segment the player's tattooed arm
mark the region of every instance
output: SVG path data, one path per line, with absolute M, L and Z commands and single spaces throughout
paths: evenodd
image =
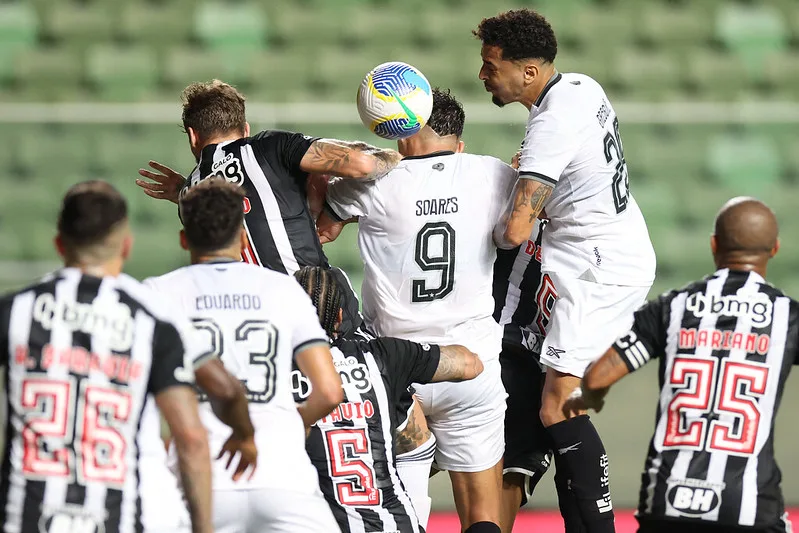
M 193 533 L 213 533 L 212 519 L 211 474 L 210 456 L 206 430 L 199 417 L 196 395 L 192 388 L 181 386 L 171 386 L 156 395 L 156 402 L 169 427 L 177 452 L 182 485 L 190 513 Z
M 553 188 L 535 180 L 520 178 L 515 186 L 509 211 L 503 218 L 505 222 L 501 235 L 495 232 L 495 240 L 498 246 L 505 248 L 513 248 L 520 245 L 530 237 L 534 226 L 534 221 L 541 213 L 552 192 Z
M 400 455 L 414 450 L 429 440 L 431 433 L 428 428 L 420 405 L 414 399 L 413 408 L 404 429 L 396 434 L 395 439 L 395 454 Z
M 300 162 L 301 170 L 311 173 L 326 174 L 348 178 L 363 179 L 379 178 L 391 171 L 399 162 L 402 158 L 401 154 L 393 150 L 378 148 L 359 141 L 353 142 L 330 139 L 319 139 L 312 144 Z
M 433 382 L 448 381 L 461 381 L 473 379 L 479 375 L 483 370 L 483 364 L 479 357 L 463 346 L 457 345 L 440 346 L 440 358 L 438 367 L 431 381 Z

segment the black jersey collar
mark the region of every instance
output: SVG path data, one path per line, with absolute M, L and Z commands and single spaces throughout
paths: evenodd
M 442 156 L 454 155 L 455 152 L 447 150 L 443 151 L 439 151 L 428 154 L 411 156 L 407 156 L 403 157 L 403 160 L 413 160 L 424 159 Z
M 562 74 L 556 73 L 547 83 L 542 91 L 533 105 L 536 107 L 539 107 L 543 101 L 544 98 L 553 86 L 559 82 L 562 78 Z

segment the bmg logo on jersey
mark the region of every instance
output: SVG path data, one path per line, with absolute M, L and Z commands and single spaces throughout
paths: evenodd
M 696 293 L 689 296 L 686 302 L 686 309 L 699 318 L 711 315 L 719 315 L 739 317 L 748 317 L 755 327 L 766 327 L 771 325 L 773 304 L 767 295 L 763 293 L 749 293 L 739 292 L 738 294 L 721 296 Z
M 346 391 L 349 386 L 353 386 L 359 393 L 365 392 L 371 389 L 372 385 L 370 375 L 366 365 L 359 363 L 357 359 L 353 357 L 349 357 L 344 360 L 334 360 L 334 364 L 342 380 L 342 385 Z
M 719 507 L 721 500 L 721 494 L 725 487 L 725 483 L 712 483 L 702 480 L 686 479 L 684 480 L 670 480 L 666 495 L 667 505 L 679 514 L 687 516 L 700 516 L 711 512 Z
M 86 514 L 82 507 L 75 507 L 73 512 L 73 506 L 68 506 L 54 513 L 49 512 L 45 508 L 39 521 L 39 533 L 105 533 L 104 520 L 98 520 L 96 517 Z

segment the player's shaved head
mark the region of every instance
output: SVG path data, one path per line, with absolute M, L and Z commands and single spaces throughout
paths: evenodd
M 718 266 L 751 265 L 756 271 L 762 262 L 762 268 L 765 272 L 765 264 L 778 250 L 778 224 L 774 212 L 761 201 L 750 197 L 737 197 L 728 201 L 720 210 L 716 217 L 713 239 L 713 250 Z

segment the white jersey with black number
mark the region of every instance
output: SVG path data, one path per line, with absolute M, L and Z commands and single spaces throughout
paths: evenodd
M 655 273 L 655 256 L 643 216 L 630 191 L 629 180 L 619 129 L 619 120 L 602 87 L 593 79 L 583 74 L 565 73 L 552 78 L 531 108 L 520 163 L 520 177 L 539 181 L 555 188 L 544 208 L 550 220 L 543 238 L 542 270 L 602 283 L 632 286 L 648 286 L 653 282 Z
M 247 391 L 250 413 L 256 432 L 256 443 L 259 453 L 258 467 L 252 480 L 233 482 L 224 462 L 215 460 L 213 472 L 214 489 L 240 489 L 273 488 L 310 493 L 318 491 L 316 474 L 305 451 L 305 436 L 303 424 L 293 399 L 289 380 L 295 354 L 315 344 L 328 345 L 327 337 L 320 326 L 312 303 L 297 282 L 289 276 L 244 263 L 231 261 L 192 265 L 145 281 L 174 304 L 177 312 L 185 314 L 197 329 L 206 335 L 213 352 L 218 354 L 226 368 L 241 380 Z M 230 434 L 230 429 L 215 417 L 209 404 L 201 394 L 200 415 L 207 429 L 212 456 L 216 455 Z
M 421 157 L 406 157 L 387 176 L 375 181 L 336 180 L 328 187 L 328 209 L 343 219 L 359 216 L 359 246 L 366 270 L 362 292 L 364 313 L 368 324 L 380 335 L 440 344 L 464 343 L 485 359 L 497 358 L 501 342 L 502 330 L 492 318 L 494 303 L 492 295 L 493 264 L 497 256 L 492 234 L 516 181 L 516 171 L 493 157 L 447 152 L 441 152 Z

